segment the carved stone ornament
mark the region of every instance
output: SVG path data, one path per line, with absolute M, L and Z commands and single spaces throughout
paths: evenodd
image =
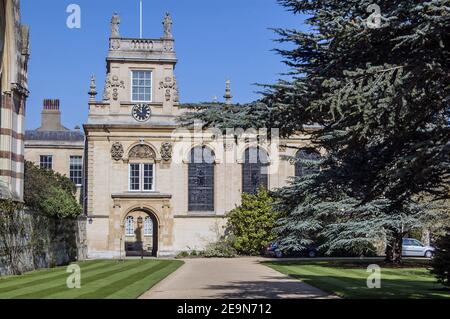
M 123 158 L 124 150 L 122 143 L 116 142 L 112 145 L 111 150 L 111 155 L 114 160 L 117 161 L 121 160 Z
M 165 41 L 164 43 L 163 41 L 163 51 L 166 52 L 173 52 L 174 50 L 173 44 L 174 43 Z
M 129 153 L 129 159 L 156 159 L 156 155 L 152 148 L 149 146 L 144 144 L 140 144 L 132 148 Z
M 108 73 L 107 78 L 105 85 L 104 95 L 103 99 L 106 101 L 110 100 L 111 96 L 111 92 L 112 93 L 112 97 L 114 100 L 118 100 L 119 94 L 118 92 L 119 88 L 125 89 L 125 84 L 123 80 L 121 81 L 117 75 L 112 76 Z
M 171 39 L 173 38 L 172 31 L 172 26 L 173 22 L 170 13 L 166 13 L 166 14 L 163 21 L 164 32 L 164 36 L 162 36 L 166 39 Z
M 224 146 L 225 151 L 232 151 L 234 147 L 234 143 L 232 142 L 226 142 L 225 141 Z
M 119 15 L 116 13 L 115 12 L 111 20 L 111 33 L 110 37 L 113 38 L 120 38 L 120 34 L 119 29 L 120 23 L 121 23 Z
M 161 146 L 161 151 L 160 149 L 161 156 L 164 161 L 170 161 L 172 158 L 172 153 L 173 147 L 172 143 L 168 142 L 164 142 Z
M 111 42 L 111 49 L 116 50 L 120 49 L 120 40 L 116 39 L 112 39 Z
M 165 81 L 161 81 L 159 84 L 159 89 L 164 89 L 165 91 L 165 95 L 166 101 L 170 101 L 172 96 L 172 89 L 174 92 L 174 103 L 175 101 L 176 103 L 175 98 L 177 94 L 175 94 L 176 86 L 176 82 L 172 81 L 172 79 L 171 77 L 167 77 L 166 76 Z

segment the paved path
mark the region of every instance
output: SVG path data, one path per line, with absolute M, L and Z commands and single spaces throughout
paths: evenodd
M 331 296 L 314 287 L 284 275 L 270 268 L 260 264 L 258 258 L 237 258 L 235 259 L 187 259 L 182 267 L 140 297 L 142 299 L 205 299 L 260 298 L 326 298 Z

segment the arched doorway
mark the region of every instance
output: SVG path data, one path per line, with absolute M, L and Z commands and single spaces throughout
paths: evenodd
M 124 246 L 126 256 L 133 256 L 156 257 L 158 250 L 158 222 L 156 216 L 151 211 L 141 210 L 134 210 L 127 214 L 124 221 Z

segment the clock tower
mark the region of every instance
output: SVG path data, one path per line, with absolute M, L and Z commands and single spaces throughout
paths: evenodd
M 167 13 L 164 18 L 161 38 L 148 39 L 123 37 L 120 32 L 120 17 L 115 13 L 111 19 L 108 57 L 106 59 L 106 73 L 103 94 L 98 94 L 95 75 L 91 77 L 88 122 L 84 126 L 86 141 L 84 200 L 85 212 L 89 220 L 87 231 L 89 256 L 105 258 L 137 255 L 156 256 L 173 255 L 174 251 L 174 209 L 182 210 L 181 199 L 178 194 L 183 194 L 183 186 L 174 182 L 173 178 L 184 174 L 182 167 L 172 162 L 172 133 L 177 127 L 176 118 L 180 113 L 178 89 L 174 71 L 177 61 L 174 46 L 171 16 Z
M 170 15 L 166 14 L 163 23 L 164 28 L 162 38 L 152 39 L 130 38 L 120 36 L 120 17 L 115 13 L 111 21 L 111 31 L 108 56 L 106 60 L 106 72 L 104 90 L 100 100 L 96 100 L 96 85 L 93 78 L 91 86 L 88 124 L 122 124 L 151 125 L 174 124 L 173 120 L 179 113 L 179 101 L 177 84 L 174 72 L 177 61 L 174 46 L 174 41 L 171 30 L 172 22 Z

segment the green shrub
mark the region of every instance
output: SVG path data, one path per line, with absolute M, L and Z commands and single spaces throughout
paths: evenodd
M 232 235 L 232 246 L 236 249 L 239 254 L 248 255 L 259 255 L 263 253 L 268 244 L 276 238 L 275 234 L 272 231 L 278 218 L 278 214 L 273 210 L 273 200 L 268 191 L 261 187 L 255 195 L 242 193 L 242 205 L 232 210 L 228 215 L 227 231 Z
M 52 186 L 49 192 L 49 196 L 42 202 L 41 207 L 42 211 L 48 216 L 52 216 L 60 218 L 74 218 L 81 214 L 82 210 L 80 206 L 76 201 L 73 196 L 69 194 L 65 191 L 63 189 Z
M 232 258 L 236 256 L 237 255 L 237 251 L 233 248 L 232 242 L 229 240 L 224 239 L 212 244 L 209 244 L 203 254 L 204 257 L 209 258 Z
M 181 252 L 175 257 L 179 259 L 180 258 L 185 258 L 189 256 L 189 254 L 187 251 L 183 251 Z
M 42 169 L 27 161 L 25 163 L 24 192 L 24 201 L 26 206 L 30 208 L 41 212 L 49 217 L 66 218 L 73 218 L 82 213 L 82 209 L 75 197 L 76 187 L 70 179 L 62 175 L 51 170 Z
M 435 275 L 439 283 L 440 283 L 450 288 L 450 228 L 447 228 L 447 233 L 443 236 L 438 239 L 436 243 L 436 249 L 434 258 L 432 260 L 432 268 L 431 273 Z

